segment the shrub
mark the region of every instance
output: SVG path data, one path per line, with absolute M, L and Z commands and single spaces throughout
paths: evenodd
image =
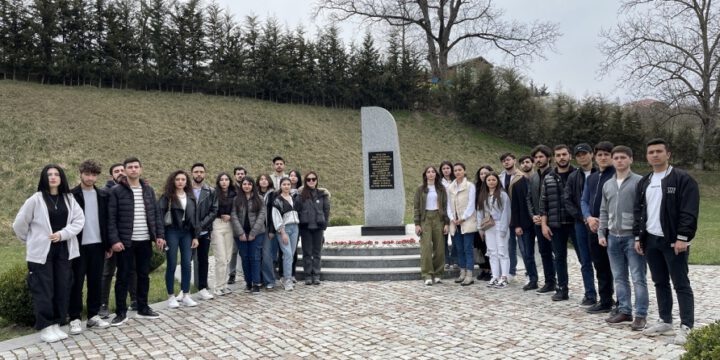
M 25 264 L 19 264 L 10 268 L 5 272 L 0 275 L 0 317 L 17 324 L 31 326 L 35 323 L 35 318 L 32 306 L 32 300 L 27 283 L 28 270 Z
M 337 216 L 339 217 L 334 217 L 330 219 L 330 223 L 329 226 L 345 226 L 352 225 L 350 218 L 342 216 Z
M 150 272 L 152 272 L 158 268 L 163 264 L 165 263 L 165 259 L 166 259 L 165 253 L 160 251 L 154 246 L 153 247 L 153 252 L 152 257 L 150 263 Z
M 681 358 L 685 360 L 692 359 L 720 359 L 720 320 L 709 325 L 700 328 L 694 329 L 689 333 L 686 344 L 683 346 L 687 352 Z

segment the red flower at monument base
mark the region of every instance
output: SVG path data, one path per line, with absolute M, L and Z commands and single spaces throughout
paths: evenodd
M 334 241 L 330 241 L 326 243 L 326 246 L 335 247 L 341 247 L 362 246 L 366 247 L 377 246 L 390 246 L 394 245 L 407 246 L 416 246 L 418 243 L 418 239 L 408 238 L 407 239 L 395 240 L 356 240 Z

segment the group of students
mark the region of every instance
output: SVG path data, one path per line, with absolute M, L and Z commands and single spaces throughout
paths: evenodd
M 520 168 L 516 168 L 516 156 L 510 153 L 499 156 L 504 170 L 499 174 L 489 166 L 482 166 L 476 173 L 474 183 L 466 177 L 466 166 L 462 163 L 441 162 L 439 171 L 435 166 L 426 166 L 414 199 L 414 224 L 421 246 L 421 268 L 424 284 L 429 286 L 441 282 L 443 273 L 452 268 L 459 268 L 459 277 L 454 281 L 465 287 L 474 283 L 474 265 L 481 265 L 477 280 L 487 280 L 487 287 L 503 289 L 516 274 L 516 249 L 519 245 L 528 278 L 522 290 L 552 294 L 552 301 L 568 300 L 567 244 L 571 241 L 579 260 L 585 293 L 580 304 L 591 314 L 611 313 L 606 322 L 612 325 L 630 324 L 630 328 L 650 336 L 675 334 L 675 344 L 685 344 L 689 330 L 694 326 L 694 298 L 688 275 L 689 246 L 696 233 L 699 208 L 699 187 L 687 172 L 670 166 L 670 145 L 662 139 L 653 139 L 646 144 L 646 158 L 653 171 L 643 176 L 632 172 L 633 152 L 629 147 L 603 141 L 593 147 L 584 142 L 575 146 L 557 145 L 552 149 L 544 145 L 537 145 L 529 155 L 519 158 Z M 647 267 L 655 284 L 659 316 L 658 323 L 647 326 L 646 318 L 648 310 Z M 677 295 L 681 325 L 676 332 L 672 325 L 673 302 L 671 281 Z M 544 285 L 540 288 L 534 253 L 536 241 L 543 264 Z M 574 155 L 578 168 L 570 164 Z
M 147 181 L 142 178 L 142 165 L 139 159 L 132 157 L 110 167 L 111 179 L 104 189 L 95 185 L 102 168 L 97 162 L 88 159 L 79 165 L 80 184 L 71 190 L 64 171 L 59 165 L 49 164 L 42 169 L 36 192 L 21 207 L 13 224 L 15 235 L 27 245 L 28 283 L 36 319 L 35 327 L 44 341 L 53 342 L 69 337 L 59 326 L 69 323 L 69 334 L 82 333 L 83 287 L 87 278 L 87 327 L 105 328 L 122 325 L 127 319 L 127 292 L 131 292 L 132 310 L 137 310 L 137 316 L 150 319 L 160 317 L 148 304 L 150 262 L 154 246 L 165 252 L 167 264 L 165 278 L 169 308 L 197 305 L 196 299 L 209 300 L 232 292 L 228 285 L 234 281 L 235 261 L 239 252 L 247 292 L 258 294 L 262 286 L 272 290 L 276 284 L 275 263 L 279 264 L 282 286 L 288 291 L 294 288 L 298 240 L 302 241 L 305 285 L 320 285 L 321 253 L 330 213 L 330 193 L 318 185 L 318 174 L 311 170 L 302 177 L 298 170 L 284 174 L 285 160 L 280 157 L 273 158 L 274 174 L 262 174 L 254 180 L 243 167 L 235 167 L 232 178 L 226 171 L 217 175 L 214 189 L 205 183 L 206 167 L 201 163 L 193 164 L 189 172 L 177 170 L 169 174 L 159 199 Z M 116 315 L 110 322 L 106 321 L 110 283 L 117 267 L 115 287 Z M 208 285 L 209 250 L 212 245 L 215 258 L 215 283 L 213 289 Z M 190 295 L 191 258 L 196 261 L 195 284 L 199 290 L 194 300 Z M 181 272 L 180 293 L 175 296 L 174 277 L 179 251 Z

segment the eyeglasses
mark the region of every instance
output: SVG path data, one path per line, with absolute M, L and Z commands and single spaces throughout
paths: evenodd
M 306 178 L 307 183 L 308 182 L 312 182 L 317 181 L 317 178 Z

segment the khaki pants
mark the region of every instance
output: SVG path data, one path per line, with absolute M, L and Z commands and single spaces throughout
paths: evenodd
M 211 236 L 211 242 L 215 258 L 215 282 L 214 287 L 216 290 L 226 287 L 228 278 L 227 274 L 228 266 L 231 256 L 237 256 L 233 251 L 234 240 L 233 231 L 230 222 L 224 222 L 219 218 L 213 221 L 213 228 Z
M 426 218 L 421 224 L 422 231 L 420 240 L 421 250 L 421 272 L 424 279 L 431 279 L 434 277 L 441 277 L 443 273 L 443 269 L 445 261 L 445 237 L 443 230 L 444 225 L 442 220 L 438 211 L 426 211 Z

